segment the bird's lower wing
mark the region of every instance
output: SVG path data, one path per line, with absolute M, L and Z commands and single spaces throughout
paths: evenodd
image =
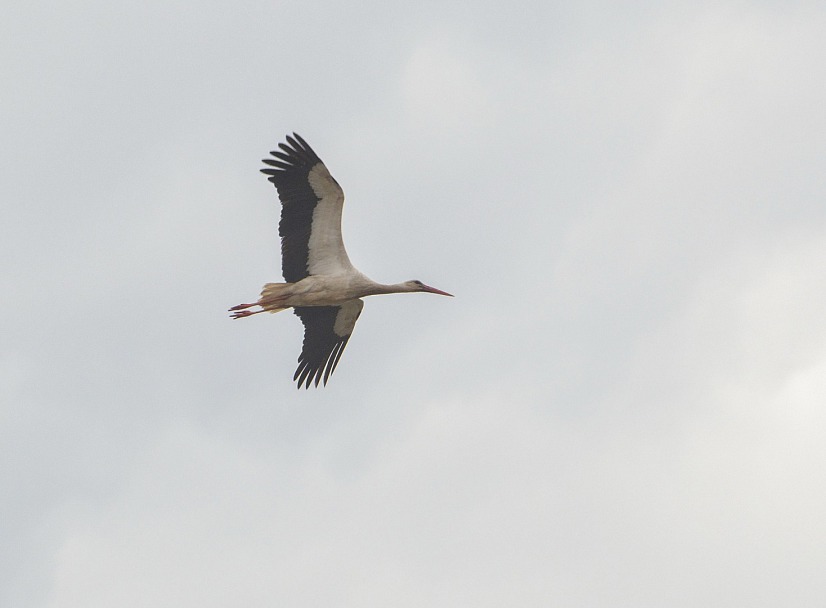
M 301 319 L 305 329 L 302 353 L 298 359 L 298 366 L 294 376 L 299 388 L 308 388 L 313 382 L 316 387 L 323 378 L 324 386 L 335 369 L 348 341 L 363 307 L 362 299 L 353 299 L 339 306 L 305 307 L 295 307 L 294 312 Z

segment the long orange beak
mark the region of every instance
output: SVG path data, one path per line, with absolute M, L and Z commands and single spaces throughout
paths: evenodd
M 427 285 L 423 285 L 422 291 L 451 297 L 455 297 L 451 294 L 446 292 Z

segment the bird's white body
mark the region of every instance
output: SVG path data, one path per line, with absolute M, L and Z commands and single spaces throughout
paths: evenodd
M 266 310 L 273 308 L 281 309 L 299 306 L 338 306 L 354 299 L 372 295 L 421 291 L 418 286 L 405 283 L 386 285 L 373 281 L 357 270 L 337 274 L 309 276 L 295 283 L 269 283 L 264 286 L 260 299 L 257 304 Z
M 270 167 L 262 170 L 276 187 L 282 204 L 279 232 L 282 239 L 282 269 L 286 283 L 266 283 L 257 302 L 231 307 L 235 319 L 263 312 L 275 313 L 290 308 L 301 318 L 305 328 L 304 345 L 294 380 L 308 388 L 314 380 L 316 387 L 322 378 L 325 384 L 335 368 L 363 307 L 362 297 L 381 294 L 409 292 L 427 292 L 445 295 L 449 294 L 414 280 L 390 285 L 376 283 L 357 270 L 350 261 L 344 246 L 341 230 L 341 219 L 344 201 L 343 191 L 316 154 L 300 136 L 295 134 L 271 154 L 280 160 L 264 159 Z

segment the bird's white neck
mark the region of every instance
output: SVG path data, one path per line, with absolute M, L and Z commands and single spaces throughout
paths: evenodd
M 415 290 L 413 288 L 405 283 L 389 284 L 372 283 L 370 287 L 370 295 L 376 295 L 411 292 Z

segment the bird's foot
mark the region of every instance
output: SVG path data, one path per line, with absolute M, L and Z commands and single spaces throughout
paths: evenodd
M 243 310 L 233 312 L 230 316 L 235 319 L 247 317 L 264 311 L 262 310 L 257 311 Z
M 245 309 L 250 308 L 257 305 L 256 303 L 250 303 L 248 304 L 241 304 L 234 306 L 227 310 L 232 311 L 233 311 Z

